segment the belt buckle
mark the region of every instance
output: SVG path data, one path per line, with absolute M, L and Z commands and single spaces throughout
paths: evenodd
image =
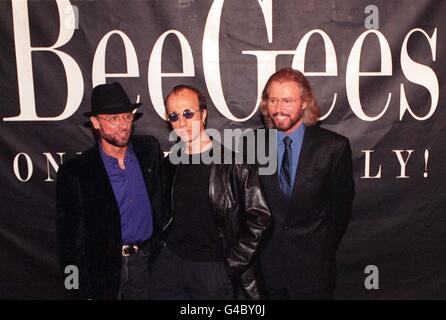
M 139 251 L 139 247 L 135 245 L 123 245 L 122 248 L 122 256 L 128 257 L 129 256 Z

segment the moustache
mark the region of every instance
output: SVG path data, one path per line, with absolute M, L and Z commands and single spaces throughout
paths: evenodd
M 272 114 L 273 117 L 280 116 L 288 116 L 289 118 L 289 114 L 284 112 L 276 112 Z

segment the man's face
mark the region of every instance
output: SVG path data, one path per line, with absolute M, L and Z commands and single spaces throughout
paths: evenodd
M 301 125 L 303 112 L 306 106 L 302 99 L 302 94 L 301 89 L 298 84 L 293 81 L 286 81 L 282 82 L 274 81 L 270 83 L 268 91 L 267 109 L 270 116 L 273 120 L 275 127 L 279 130 L 288 133 L 292 132 Z
M 166 111 L 168 116 L 173 113 L 177 119 L 176 121 L 169 121 L 172 127 L 183 142 L 190 143 L 198 139 L 199 142 L 201 133 L 204 132 L 204 122 L 207 114 L 206 110 L 199 111 L 199 100 L 195 92 L 185 89 L 176 94 L 172 94 L 168 99 L 166 103 Z M 187 117 L 191 117 L 188 120 Z
M 128 145 L 130 137 L 132 132 L 133 118 L 133 113 L 127 112 L 128 113 L 112 114 L 102 114 L 95 116 L 91 117 L 92 124 L 99 132 L 102 140 L 114 146 L 119 147 L 124 147 Z

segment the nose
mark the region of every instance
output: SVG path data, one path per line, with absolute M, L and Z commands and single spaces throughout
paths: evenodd
M 180 115 L 179 116 L 179 121 L 178 119 L 179 125 L 179 127 L 184 127 L 186 124 L 186 120 L 182 114 Z
M 279 100 L 277 104 L 276 111 L 277 112 L 279 112 L 280 113 L 285 111 L 289 109 L 284 105 L 286 105 L 285 102 Z

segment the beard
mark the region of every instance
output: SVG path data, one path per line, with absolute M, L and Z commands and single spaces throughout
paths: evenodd
M 110 144 L 117 147 L 126 147 L 129 143 L 129 141 L 132 131 L 131 127 L 130 129 L 124 129 L 114 134 L 108 134 L 102 131 L 100 132 L 101 138 Z M 125 134 L 125 137 L 121 137 L 120 134 Z
M 297 114 L 290 115 L 289 113 L 285 112 L 277 112 L 273 114 L 272 115 L 272 120 L 274 124 L 275 128 L 276 128 L 281 131 L 287 131 L 294 127 L 298 122 L 302 120 L 303 114 L 303 110 L 301 110 L 301 112 Z

